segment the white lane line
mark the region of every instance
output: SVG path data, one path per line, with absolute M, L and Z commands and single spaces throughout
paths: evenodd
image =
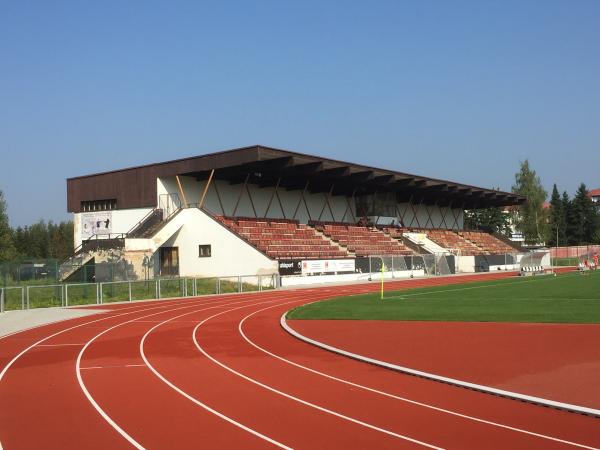
M 200 352 L 212 361 L 223 368 L 240 377 L 263 388 L 289 399 L 320 411 L 376 431 L 404 440 L 429 448 L 440 450 L 441 448 L 425 442 L 400 434 L 391 431 L 348 416 L 304 400 L 269 386 L 243 374 L 228 366 L 209 355 L 199 344 L 196 337 L 197 330 L 205 323 L 215 317 L 231 311 L 223 311 L 223 312 L 210 316 L 199 323 L 194 329 L 192 335 L 194 343 Z M 300 299 L 282 303 L 283 304 L 297 303 Z
M 80 370 L 103 369 L 116 368 L 120 368 L 141 367 L 146 367 L 146 365 L 144 364 L 128 364 L 126 365 L 117 365 L 97 366 L 81 367 Z
M 88 390 L 81 376 L 81 359 L 86 350 L 95 340 L 116 328 L 136 321 L 141 318 L 150 317 L 165 313 L 184 309 L 195 308 L 199 306 L 197 303 L 176 308 L 172 308 L 167 311 L 161 311 L 119 323 L 102 331 L 90 339 L 82 349 L 78 355 L 75 366 L 76 374 L 79 385 L 84 394 L 88 400 L 105 421 L 110 425 L 124 438 L 132 445 L 139 450 L 143 450 L 145 448 L 139 443 L 115 422 L 98 404 Z M 228 300 L 224 300 L 220 303 L 203 309 L 214 309 L 228 306 L 224 302 Z M 200 305 L 205 305 L 211 303 L 200 303 Z M 242 303 L 243 301 L 237 302 Z
M 593 447 L 562 439 L 502 424 L 449 410 L 395 395 L 386 392 L 371 388 L 329 375 L 287 360 L 283 358 L 273 354 L 275 357 L 288 362 L 293 365 L 323 376 L 357 387 L 392 398 L 434 410 L 482 423 L 542 438 L 562 443 L 581 448 L 592 450 L 600 450 L 600 448 Z M 281 326 L 289 333 L 295 337 L 308 343 L 312 343 L 312 339 L 304 337 L 288 325 L 285 319 L 287 312 L 281 316 Z M 337 351 L 329 350 L 327 344 L 318 345 L 314 345 L 333 352 L 338 353 Z M 362 358 L 349 357 L 360 360 Z M 347 356 L 343 353 L 339 353 L 345 356 Z M 341 349 L 340 352 L 345 352 Z
M 212 408 L 184 391 L 172 383 L 161 374 L 149 361 L 144 350 L 146 339 L 153 331 L 164 323 L 167 323 L 174 319 L 200 311 L 193 311 L 193 312 L 180 315 L 156 325 L 147 331 L 145 335 L 141 339 L 139 347 L 142 358 L 148 367 L 161 381 L 181 395 L 207 411 L 226 421 L 231 424 L 280 448 L 291 450 L 291 448 L 231 418 Z M 234 309 L 253 306 L 253 304 L 245 305 Z M 268 302 L 259 303 L 259 304 L 270 303 L 278 300 L 272 300 Z

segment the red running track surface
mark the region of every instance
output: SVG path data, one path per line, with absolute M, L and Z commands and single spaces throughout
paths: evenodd
M 592 324 L 494 323 L 429 322 L 408 321 L 288 320 L 288 324 L 299 333 L 309 338 L 346 351 L 396 365 L 450 378 L 565 403 L 600 409 L 600 384 L 598 380 L 600 372 L 600 325 Z
M 378 290 L 376 284 L 268 292 L 106 306 L 111 311 L 25 331 L 0 340 L 0 441 L 4 449 L 55 448 L 277 448 L 533 448 L 600 448 L 600 423 L 599 419 L 514 401 L 393 372 L 330 353 L 298 341 L 280 328 L 279 318 L 286 310 L 305 303 L 334 296 Z M 397 282 L 395 288 L 428 284 L 443 284 L 500 277 L 506 274 L 488 274 L 481 276 L 443 278 Z

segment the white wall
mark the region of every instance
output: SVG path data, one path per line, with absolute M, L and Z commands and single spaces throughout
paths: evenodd
M 177 218 L 182 220 L 184 225 L 175 232 L 170 239 L 163 243 L 161 247 L 179 247 L 179 260 L 180 276 L 196 276 L 200 277 L 221 276 L 256 275 L 276 273 L 278 271 L 276 262 L 270 259 L 203 212 L 195 208 L 190 208 L 180 212 Z M 211 257 L 199 257 L 198 245 L 210 244 L 212 249 Z
M 318 220 L 327 221 L 339 221 L 352 222 L 351 210 L 357 220 L 355 205 L 350 199 L 350 208 L 345 196 L 334 196 L 330 198 L 329 203 L 333 212 L 333 216 L 326 205 L 324 193 L 315 194 L 305 193 L 305 197 L 310 213 L 310 217 L 303 202 L 300 203 L 296 217 L 301 223 L 307 223 L 309 219 Z M 453 213 L 458 216 L 457 227 L 463 229 L 463 211 L 458 209 L 451 210 L 447 207 L 441 208 L 436 206 L 428 207 L 432 219 L 428 221 L 428 208 L 423 205 L 413 205 L 415 213 L 407 203 L 398 204 L 398 211 L 404 216 L 404 226 L 435 228 L 451 228 L 455 221 Z M 232 215 L 243 185 L 231 185 L 226 181 L 213 181 L 217 186 L 225 212 L 221 208 L 214 186 L 210 186 L 205 199 L 205 208 L 217 214 Z M 256 185 L 248 185 L 254 204 L 254 208 L 258 217 L 264 216 L 271 197 L 275 189 L 271 187 L 260 188 Z M 198 204 L 207 181 L 197 182 L 195 178 L 189 177 L 180 177 L 181 184 L 188 204 Z M 280 187 L 278 191 L 286 218 L 292 218 L 301 197 L 301 190 L 288 191 Z M 157 179 L 157 191 L 158 195 L 169 193 L 177 194 L 181 198 L 175 176 Z M 244 190 L 235 215 L 251 217 L 255 216 L 248 194 Z M 266 217 L 273 218 L 284 218 L 278 199 L 274 197 Z M 381 217 L 377 223 L 382 224 L 388 224 L 393 220 L 399 224 L 399 217 L 387 218 Z
M 114 234 L 126 233 L 143 218 L 150 212 L 152 208 L 134 208 L 130 209 L 125 209 L 97 212 L 101 214 L 107 213 L 111 213 L 111 233 Z M 94 214 L 94 212 L 83 212 L 81 213 L 74 213 L 73 221 L 74 225 L 74 245 L 76 249 L 82 243 L 82 218 L 88 214 Z

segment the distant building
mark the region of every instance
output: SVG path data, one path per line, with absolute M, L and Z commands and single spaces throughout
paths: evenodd
M 588 194 L 588 196 L 596 206 L 596 207 L 600 208 L 600 188 L 596 189 L 594 189 L 589 191 Z

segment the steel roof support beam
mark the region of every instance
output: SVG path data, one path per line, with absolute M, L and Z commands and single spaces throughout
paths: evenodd
M 235 217 L 237 210 L 243 194 L 244 190 L 247 185 L 250 176 L 249 172 L 246 176 L 245 180 L 242 187 L 241 186 L 240 192 L 233 211 L 232 216 L 233 217 Z
M 281 179 L 282 178 L 278 178 L 275 188 L 270 198 L 266 209 L 263 217 L 266 218 L 270 208 L 273 200 L 276 195 L 277 195 L 279 186 Z M 282 209 L 282 212 L 285 216 L 285 214 Z

